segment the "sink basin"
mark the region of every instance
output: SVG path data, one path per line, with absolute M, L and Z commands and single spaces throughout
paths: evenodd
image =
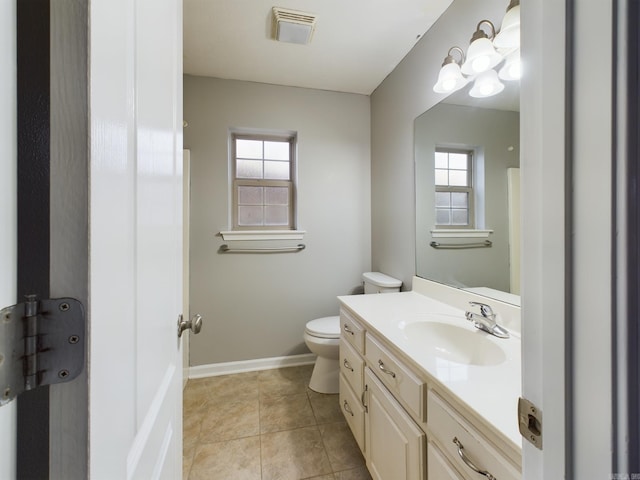
M 419 321 L 407 324 L 402 327 L 407 340 L 414 345 L 429 352 L 438 358 L 465 365 L 484 366 L 498 365 L 506 360 L 506 354 L 500 346 L 488 338 L 488 334 L 479 330 L 475 331 L 455 325 L 434 321 Z

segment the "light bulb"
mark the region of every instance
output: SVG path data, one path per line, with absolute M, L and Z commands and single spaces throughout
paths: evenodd
M 442 81 L 442 89 L 447 92 L 451 91 L 455 88 L 456 84 L 456 80 L 453 78 L 449 78 Z
M 472 63 L 472 68 L 474 72 L 479 73 L 484 71 L 488 69 L 490 64 L 490 60 L 488 56 L 485 55 L 481 55 L 473 60 Z
M 504 88 L 504 84 L 501 83 L 495 70 L 490 69 L 478 75 L 473 86 L 469 92 L 469 95 L 473 97 L 480 98 L 491 96 L 501 92 Z

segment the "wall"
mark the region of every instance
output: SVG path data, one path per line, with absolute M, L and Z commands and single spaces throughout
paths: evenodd
M 415 269 L 415 204 L 413 123 L 415 118 L 443 99 L 443 95 L 434 93 L 432 87 L 437 78 L 438 72 L 449 48 L 455 45 L 466 48 L 478 22 L 483 19 L 488 19 L 499 25 L 508 3 L 504 0 L 487 0 L 480 2 L 472 0 L 455 0 L 452 4 L 396 68 L 380 85 L 371 96 L 372 207 L 372 269 L 382 271 L 404 281 L 404 289 L 409 289 Z
M 370 199 L 370 110 L 367 96 L 192 76 L 184 76 L 185 147 L 191 151 L 191 313 L 201 313 L 205 320 L 201 334 L 191 336 L 191 366 L 292 355 L 309 352 L 302 339 L 305 323 L 314 318 L 338 313 L 337 295 L 350 293 L 361 285 L 361 272 L 370 270 L 371 246 Z M 307 248 L 299 253 L 273 254 L 220 254 L 218 249 L 224 242 L 216 233 L 228 228 L 229 204 L 228 173 L 228 130 L 232 127 L 296 131 L 298 135 L 298 227 L 307 232 L 303 241 Z
M 515 112 L 447 104 L 443 103 L 435 106 L 416 119 L 415 126 L 416 226 L 416 271 L 419 276 L 459 287 L 487 287 L 506 292 L 510 292 L 507 168 L 519 166 L 519 113 Z M 430 233 L 435 224 L 435 202 L 434 153 L 437 146 L 481 149 L 483 154 L 476 157 L 476 165 L 483 164 L 483 169 L 476 169 L 476 175 L 483 177 L 473 186 L 483 198 L 483 204 L 476 202 L 477 217 L 481 216 L 485 221 L 477 227 L 493 230 L 489 238 L 493 245 L 489 248 L 455 249 L 434 249 L 428 245 L 433 239 Z M 474 243 L 485 239 L 451 239 L 443 238 L 434 240 L 444 243 Z

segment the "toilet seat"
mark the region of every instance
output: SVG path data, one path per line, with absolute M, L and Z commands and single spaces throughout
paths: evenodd
M 307 323 L 305 329 L 305 333 L 314 337 L 330 339 L 338 339 L 340 336 L 340 323 L 339 316 L 332 316 L 328 317 L 325 317 L 312 320 Z

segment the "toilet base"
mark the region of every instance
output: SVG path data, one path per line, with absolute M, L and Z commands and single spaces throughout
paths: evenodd
M 324 357 L 317 357 L 316 361 L 309 384 L 309 388 L 316 392 L 326 394 L 335 394 L 339 393 L 339 377 L 340 369 L 338 360 Z

